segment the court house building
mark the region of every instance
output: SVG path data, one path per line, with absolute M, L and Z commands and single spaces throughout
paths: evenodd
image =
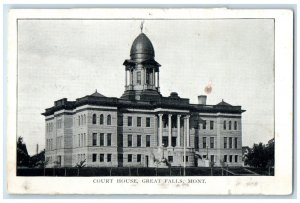
M 155 53 L 152 43 L 144 33 L 140 33 L 134 41 L 130 51 L 130 58 L 124 61 L 125 83 L 125 89 L 121 98 L 107 97 L 96 91 L 92 94 L 70 101 L 64 98 L 54 102 L 54 106 L 48 108 L 41 114 L 45 116 L 45 141 L 46 149 L 45 156 L 48 161 L 47 167 L 73 167 L 84 160 L 87 167 L 152 167 L 193 166 L 208 166 L 212 164 L 216 166 L 242 166 L 242 114 L 245 110 L 238 106 L 231 105 L 222 100 L 217 105 L 210 105 L 206 104 L 207 96 L 203 95 L 198 96 L 198 103 L 192 105 L 188 98 L 183 98 L 175 92 L 171 92 L 169 96 L 163 96 L 160 92 L 160 65 L 155 59 Z

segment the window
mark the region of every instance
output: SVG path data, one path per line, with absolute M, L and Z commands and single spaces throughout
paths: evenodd
M 108 133 L 107 136 L 107 146 L 111 146 L 111 133 Z
M 80 139 L 80 133 L 78 136 L 78 146 L 80 147 L 81 146 Z
M 150 135 L 146 135 L 146 147 L 150 147 Z
M 150 127 L 151 126 L 150 121 L 150 117 L 147 117 L 146 120 L 146 127 Z
M 137 162 L 141 162 L 141 154 L 137 154 Z
M 128 147 L 132 147 L 132 135 L 128 135 Z
M 214 162 L 214 155 L 211 155 L 211 157 L 210 161 L 213 162 Z
M 97 133 L 93 133 L 93 144 L 92 142 L 93 146 L 95 146 L 97 145 Z
M 229 130 L 231 130 L 231 121 L 229 121 Z
M 92 161 L 95 162 L 96 162 L 97 156 L 97 154 L 93 154 L 92 157 Z
M 226 121 L 224 119 L 223 125 L 223 129 L 226 130 Z
M 104 162 L 104 154 L 100 154 L 100 162 Z
M 61 156 L 57 156 L 57 165 L 60 166 L 61 166 Z
M 141 135 L 137 135 L 137 147 L 141 147 Z
M 227 146 L 227 137 L 224 137 L 224 147 L 226 150 Z
M 111 125 L 111 115 L 108 115 L 107 118 L 107 125 Z
M 103 125 L 104 123 L 104 117 L 102 113 L 100 116 L 100 125 Z
M 176 137 L 171 137 L 171 146 L 174 147 L 176 146 Z
M 123 162 L 123 154 L 118 154 L 118 162 L 121 162 L 119 163 Z
M 132 162 L 132 154 L 128 154 L 128 162 Z
M 232 137 L 229 137 L 229 147 L 231 150 L 232 146 Z
M 86 134 L 84 132 L 84 146 L 88 145 L 86 143 Z
M 210 130 L 213 130 L 214 128 L 214 121 L 210 121 Z
M 188 162 L 188 156 L 186 156 L 186 160 L 185 161 Z M 183 161 L 184 163 L 184 155 L 183 157 Z
M 137 117 L 137 127 L 141 127 L 141 117 Z
M 203 137 L 203 148 L 207 148 L 206 139 L 206 137 Z
M 100 146 L 104 146 L 104 133 L 100 133 Z
M 80 116 L 78 116 L 78 124 L 80 127 Z
M 84 113 L 84 124 L 86 124 L 86 115 Z
M 237 130 L 237 121 L 234 121 L 234 130 Z
M 123 147 L 123 134 L 118 134 L 118 147 Z
M 83 115 L 81 115 L 81 124 L 84 124 L 83 117 Z
M 107 162 L 111 162 L 111 159 L 112 155 L 111 154 L 107 154 Z
M 140 85 L 141 83 L 141 72 L 139 70 L 137 73 L 137 84 Z
M 227 162 L 227 155 L 224 155 L 223 161 L 226 162 Z
M 205 121 L 204 119 L 202 128 L 205 129 L 206 129 L 206 119 Z
M 195 148 L 198 152 L 199 148 L 199 137 L 197 136 L 195 136 Z
M 172 163 L 173 161 L 173 156 L 168 156 L 168 162 Z
M 230 155 L 229 158 L 229 162 L 232 162 L 232 155 Z
M 210 148 L 214 148 L 214 137 L 210 137 Z
M 57 129 L 60 129 L 62 126 L 62 119 L 58 119 L 57 122 Z
M 168 121 L 163 117 L 162 121 L 163 123 L 163 128 L 166 128 L 167 126 Z
M 128 126 L 132 126 L 132 117 L 130 116 L 128 116 Z
M 163 136 L 162 139 L 162 143 L 163 147 L 168 147 L 169 145 L 168 141 L 169 141 L 167 136 Z
M 92 119 L 92 123 L 95 124 L 96 124 L 96 114 L 93 114 Z
M 238 148 L 237 145 L 237 138 L 234 138 L 234 148 L 238 149 L 236 148 Z
M 235 162 L 238 162 L 238 155 L 235 155 Z

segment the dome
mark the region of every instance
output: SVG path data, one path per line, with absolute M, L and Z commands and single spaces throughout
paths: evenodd
M 130 56 L 132 60 L 142 60 L 153 59 L 155 55 L 153 46 L 149 38 L 143 33 L 141 33 L 134 41 L 131 47 Z

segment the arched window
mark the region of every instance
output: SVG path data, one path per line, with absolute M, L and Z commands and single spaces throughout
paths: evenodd
M 96 124 L 96 114 L 93 114 L 92 123 L 95 124 Z
M 224 119 L 223 128 L 225 131 L 226 129 L 226 121 Z
M 104 121 L 104 117 L 102 113 L 100 116 L 100 125 L 103 125 Z
M 234 130 L 237 130 L 237 121 L 234 121 Z
M 83 119 L 83 115 L 81 115 L 81 124 L 83 125 L 84 124 Z
M 231 130 L 231 121 L 229 121 L 229 130 Z
M 111 125 L 111 115 L 108 115 L 107 118 L 107 125 Z
M 80 116 L 78 116 L 78 124 L 80 127 Z
M 84 124 L 86 124 L 86 115 L 84 113 Z

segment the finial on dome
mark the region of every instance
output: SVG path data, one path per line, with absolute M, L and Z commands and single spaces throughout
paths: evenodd
M 95 93 L 97 93 L 97 89 L 95 89 Z
M 141 31 L 141 33 L 143 33 L 143 29 L 144 19 L 141 23 L 140 27 Z

